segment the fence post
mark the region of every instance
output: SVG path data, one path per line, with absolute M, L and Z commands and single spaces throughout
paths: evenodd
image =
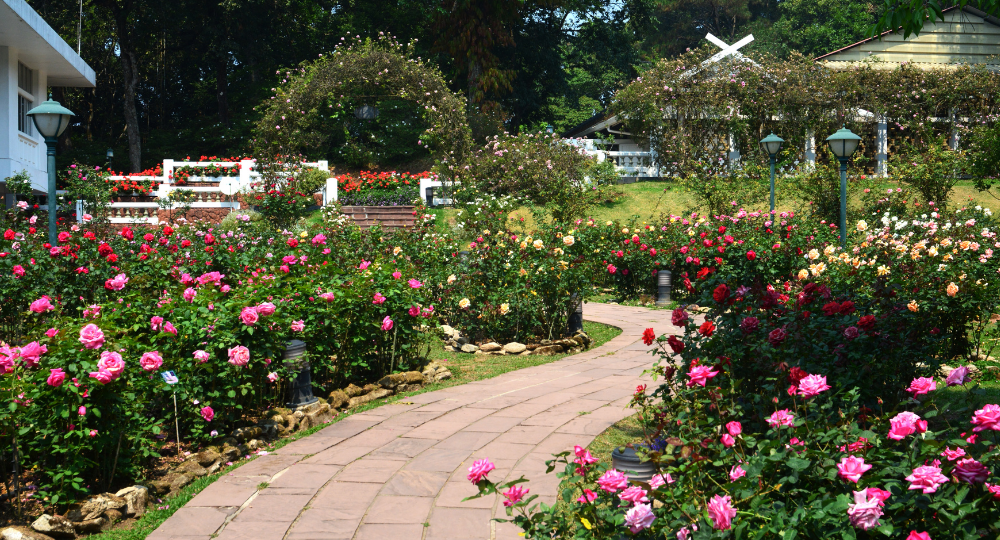
M 656 305 L 661 306 L 668 305 L 671 301 L 672 274 L 670 270 L 661 270 L 657 272 L 658 284 L 658 296 L 656 301 Z
M 336 178 L 328 178 L 326 182 L 326 186 L 324 194 L 324 205 L 330 204 L 332 202 L 338 202 L 338 182 Z
M 247 160 L 245 159 L 240 161 L 240 186 L 241 190 L 249 186 L 251 182 L 251 169 L 254 163 L 252 160 Z
M 317 166 L 318 170 L 325 171 L 329 171 L 329 168 L 328 161 L 323 160 L 317 162 Z
M 876 114 L 876 157 L 877 161 L 876 170 L 877 175 L 882 176 L 887 176 L 887 153 L 888 149 L 887 142 L 887 120 L 884 114 Z
M 163 183 L 172 183 L 173 175 L 175 167 L 173 159 L 164 159 L 163 164 L 162 170 L 164 177 Z

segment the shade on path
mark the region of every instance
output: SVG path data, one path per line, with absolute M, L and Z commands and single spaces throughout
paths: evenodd
M 465 476 L 475 459 L 490 458 L 497 467 L 488 477 L 496 483 L 523 475 L 531 481 L 525 485 L 544 502 L 554 503 L 559 482 L 554 474 L 545 475 L 545 462 L 556 453 L 589 443 L 611 425 L 633 413 L 627 406 L 637 385 L 651 382 L 643 373 L 655 360 L 640 339 L 645 328 L 653 327 L 657 335 L 678 330 L 670 324 L 670 312 L 633 307 L 587 303 L 585 319 L 622 328 L 622 334 L 601 346 L 551 363 L 510 372 L 494 378 L 421 394 L 349 417 L 234 470 L 202 491 L 150 535 L 148 540 L 341 540 L 356 539 L 433 540 L 518 539 L 520 530 L 511 524 L 493 522 L 492 517 L 506 517 L 501 497 L 495 495 L 466 502 L 461 500 L 477 492 Z

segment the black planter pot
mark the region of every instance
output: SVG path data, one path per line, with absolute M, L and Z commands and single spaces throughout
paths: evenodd
M 656 472 L 653 462 L 641 460 L 633 448 L 616 448 L 612 453 L 612 465 L 615 469 L 624 473 L 630 481 L 648 482 Z
M 311 370 L 309 362 L 302 357 L 306 351 L 306 344 L 299 340 L 292 340 L 287 343 L 283 359 L 284 366 L 292 375 L 289 382 L 289 400 L 286 405 L 293 409 L 314 403 L 319 399 L 312 395 L 311 380 Z

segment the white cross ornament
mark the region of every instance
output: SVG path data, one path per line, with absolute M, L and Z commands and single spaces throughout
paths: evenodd
M 737 50 L 755 40 L 752 34 L 745 37 L 730 46 L 720 39 L 709 33 L 705 36 L 707 40 L 721 48 L 722 50 L 703 62 L 702 67 L 719 61 L 726 57 L 731 55 L 738 60 L 755 63 Z

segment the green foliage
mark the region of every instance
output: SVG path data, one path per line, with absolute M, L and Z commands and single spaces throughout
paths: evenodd
M 31 195 L 33 191 L 31 183 L 31 179 L 26 170 L 21 171 L 4 179 L 7 191 L 8 191 L 18 196 L 26 197 Z
M 892 155 L 889 160 L 890 174 L 898 180 L 907 184 L 919 193 L 928 202 L 933 201 L 937 207 L 944 208 L 953 189 L 958 180 L 966 172 L 968 157 L 963 150 L 951 151 L 943 138 L 938 138 L 930 144 L 923 151 L 910 145 L 903 153 Z
M 770 171 L 768 167 L 763 167 L 753 162 L 748 162 L 734 168 L 729 167 L 728 163 L 720 159 L 716 162 L 698 162 L 693 165 L 693 172 L 681 180 L 683 187 L 692 194 L 700 207 L 707 210 L 713 216 L 729 214 L 740 207 L 754 207 L 767 199 L 769 193 Z
M 769 51 L 783 57 L 794 51 L 809 57 L 815 57 L 828 53 L 857 42 L 867 37 L 869 29 L 876 19 L 876 9 L 873 2 L 852 0 L 787 0 L 777 4 L 778 19 L 769 27 L 759 32 L 754 31 L 756 49 Z
M 841 179 L 839 166 L 834 159 L 825 163 L 821 162 L 811 168 L 802 167 L 780 178 L 780 188 L 777 197 L 790 197 L 804 202 L 807 206 L 807 210 L 816 220 L 839 225 L 840 221 L 840 195 Z M 859 194 L 866 190 L 870 191 L 875 182 L 855 166 L 854 161 L 848 164 L 847 187 L 848 216 L 858 211 L 853 201 L 857 200 Z
M 315 168 L 305 168 L 296 176 L 297 188 L 304 193 L 311 194 L 318 192 L 326 185 L 327 179 L 331 177 L 331 173 Z
M 573 146 L 561 143 L 556 137 L 539 134 L 504 135 L 495 137 L 470 155 L 466 163 L 450 160 L 442 162 L 441 172 L 461 185 L 454 189 L 455 206 L 460 207 L 486 199 L 513 196 L 545 209 L 555 221 L 562 222 L 585 216 L 589 208 L 605 199 L 610 188 L 600 186 L 599 182 L 608 182 L 607 168 L 597 169 L 598 176 L 589 176 L 597 161 Z M 470 224 L 475 230 L 483 227 Z
M 75 163 L 58 173 L 67 192 L 64 202 L 70 204 L 70 211 L 76 211 L 72 204 L 76 201 L 82 201 L 85 213 L 90 214 L 97 224 L 107 224 L 110 213 L 110 204 L 113 198 L 118 192 L 115 185 L 107 180 L 109 172 L 98 167 L 94 167 Z
M 296 152 L 317 157 L 334 150 L 345 162 L 370 167 L 420 157 L 425 151 L 436 157 L 447 155 L 460 160 L 467 150 L 470 140 L 463 99 L 449 90 L 438 69 L 428 62 L 416 58 L 414 44 L 406 47 L 385 36 L 376 39 L 352 40 L 317 60 L 301 64 L 299 69 L 284 71 L 285 80 L 261 106 L 263 115 L 257 126 L 255 153 L 266 160 L 275 160 Z M 379 108 L 379 120 L 358 120 L 355 111 L 364 106 Z

